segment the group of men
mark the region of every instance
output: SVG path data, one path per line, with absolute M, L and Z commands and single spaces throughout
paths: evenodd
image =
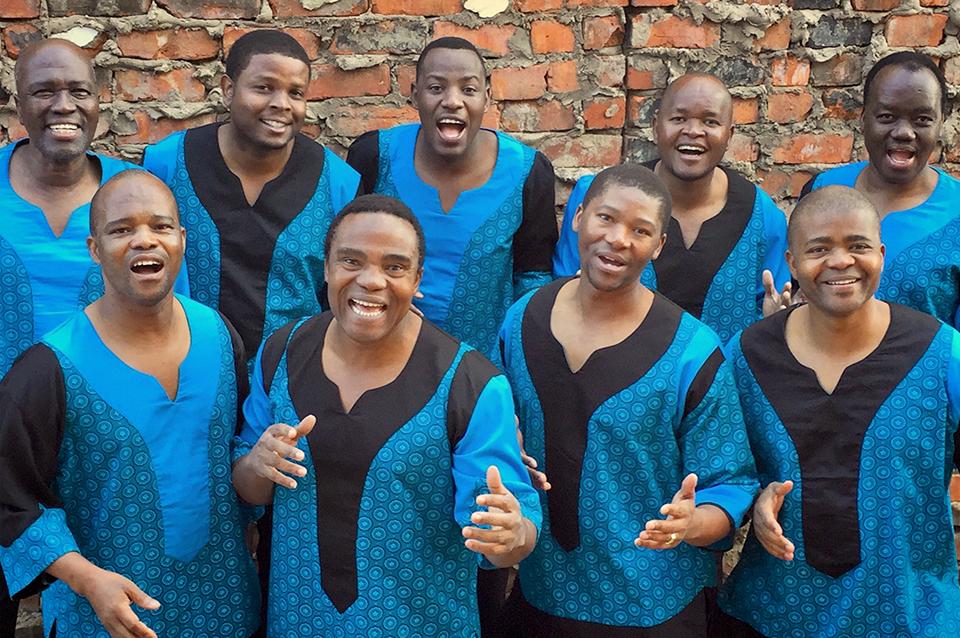
M 929 165 L 946 113 L 946 85 L 940 69 L 923 55 L 900 52 L 878 62 L 865 79 L 863 129 L 870 160 L 821 173 L 788 221 L 763 191 L 720 163 L 733 130 L 731 94 L 715 76 L 691 72 L 670 83 L 652 126 L 660 158 L 644 167 L 626 164 L 580 180 L 571 195 L 558 244 L 552 166 L 541 153 L 481 124 L 491 96 L 483 57 L 465 39 L 441 37 L 423 48 L 410 95 L 420 122 L 368 133 L 355 140 L 345 161 L 301 133 L 311 70 L 307 54 L 288 34 L 263 29 L 243 36 L 230 49 L 221 86 L 230 121 L 174 134 L 145 150 L 142 170 L 88 151 L 99 113 L 94 72 L 82 49 L 57 39 L 25 49 L 16 65 L 17 107 L 29 137 L 0 149 L 0 194 L 6 222 L 0 231 L 0 566 L 13 598 L 42 592 L 45 635 L 176 636 L 578 636 L 942 636 L 960 633 L 960 601 L 947 486 L 960 455 L 960 298 L 960 182 Z M 754 521 L 741 561 L 716 598 L 717 556 L 749 513 Z M 0 636 L 11 634 L 16 606 L 6 601 Z M 507 567 L 519 564 L 519 575 L 504 610 Z M 260 543 L 244 535 L 259 518 Z

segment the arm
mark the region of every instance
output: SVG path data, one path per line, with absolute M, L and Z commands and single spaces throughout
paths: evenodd
M 553 271 L 554 277 L 572 276 L 580 270 L 580 263 L 577 232 L 573 228 L 573 219 L 595 177 L 594 175 L 587 175 L 578 179 L 567 202 L 562 221 L 560 234 L 553 258 Z
M 546 157 L 538 151 L 535 155 L 532 166 L 523 187 L 522 221 L 513 239 L 514 283 L 514 301 L 526 293 L 552 280 L 552 256 L 558 240 L 555 206 L 555 175 L 552 165 Z

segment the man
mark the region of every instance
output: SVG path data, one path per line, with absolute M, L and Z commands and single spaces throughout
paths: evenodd
M 510 391 L 505 378 L 479 353 L 449 336 L 409 309 L 421 278 L 424 258 L 424 235 L 411 211 L 396 199 L 368 194 L 353 201 L 333 220 L 324 249 L 330 312 L 290 324 L 267 339 L 255 361 L 251 394 L 244 406 L 246 421 L 241 437 L 249 452 L 234 465 L 234 484 L 242 498 L 252 504 L 273 503 L 273 542 L 267 624 L 267 636 L 318 635 L 371 636 L 379 635 L 476 636 L 479 629 L 476 590 L 478 562 L 500 567 L 515 564 L 532 550 L 540 523 L 538 501 L 520 458 Z
M 753 509 L 753 526 L 739 563 L 721 591 L 720 606 L 733 617 L 730 636 L 790 638 L 884 636 L 942 637 L 960 635 L 960 600 L 948 485 L 952 467 L 960 466 L 960 334 L 929 315 L 875 298 L 885 264 L 880 221 L 871 201 L 853 189 L 831 185 L 802 199 L 790 219 L 788 262 L 809 303 L 775 315 L 747 329 L 729 347 L 763 491 Z
M 462 38 L 442 37 L 428 44 L 420 54 L 410 97 L 419 114 L 419 123 L 366 133 L 351 146 L 347 161 L 362 174 L 362 190 L 398 197 L 414 211 L 423 226 L 430 249 L 424 266 L 423 299 L 416 303 L 430 321 L 489 356 L 495 353 L 498 328 L 510 304 L 524 293 L 551 280 L 551 257 L 557 238 L 553 168 L 544 155 L 505 134 L 480 127 L 490 103 L 490 87 L 484 62 L 474 45 Z
M 829 185 L 842 185 L 855 188 L 869 199 L 880 214 L 882 235 L 887 249 L 884 272 L 877 293 L 880 299 L 896 302 L 928 313 L 955 327 L 960 327 L 960 181 L 928 163 L 934 151 L 938 149 L 948 106 L 946 81 L 940 68 L 926 56 L 915 52 L 897 52 L 880 60 L 869 72 L 864 85 L 863 136 L 869 159 L 829 170 L 812 179 L 804 189 L 804 193 Z
M 716 331 L 723 342 L 761 317 L 766 303 L 770 312 L 780 307 L 780 293 L 789 293 L 789 278 L 783 257 L 786 247 L 786 219 L 768 195 L 734 170 L 719 166 L 733 132 L 732 99 L 725 85 L 713 75 L 691 72 L 676 79 L 666 88 L 653 123 L 653 134 L 660 158 L 646 163 L 666 185 L 673 201 L 672 218 L 666 228 L 667 237 L 662 253 L 642 272 L 643 285 L 658 291 Z M 573 275 L 579 267 L 578 241 L 571 222 L 594 176 L 580 178 L 568 201 L 559 243 L 553 261 L 556 276 Z
M 581 253 L 580 278 L 558 280 L 521 299 L 510 310 L 502 331 L 503 367 L 513 388 L 527 453 L 541 461 L 552 487 L 540 497 L 544 515 L 541 537 L 533 553 L 520 566 L 520 619 L 523 636 L 554 637 L 605 635 L 647 638 L 681 638 L 706 635 L 706 604 L 703 589 L 714 584 L 717 570 L 713 553 L 705 548 L 727 537 L 753 501 L 756 481 L 732 376 L 713 331 L 640 282 L 640 274 L 663 247 L 670 214 L 670 194 L 647 168 L 627 164 L 603 170 L 591 184 L 573 221 Z
M 305 118 L 307 89 L 310 78 L 310 61 L 300 44 L 286 33 L 260 29 L 240 37 L 229 51 L 221 84 L 224 102 L 230 113 L 230 121 L 179 132 L 146 149 L 143 166 L 162 178 L 175 193 L 187 233 L 186 267 L 192 281 L 191 297 L 223 312 L 238 329 L 247 352 L 254 353 L 262 340 L 290 320 L 320 312 L 324 236 L 334 214 L 356 194 L 360 177 L 335 154 L 299 133 Z
M 58 326 L 19 358 L 4 379 L 0 399 L 0 556 L 13 594 L 26 595 L 50 585 L 42 594 L 45 636 L 163 637 L 251 636 L 257 625 L 259 600 L 256 577 L 243 541 L 241 506 L 230 484 L 230 453 L 238 419 L 239 386 L 245 381 L 245 361 L 239 340 L 217 312 L 170 292 L 182 261 L 184 235 L 172 194 L 158 179 L 143 171 L 125 171 L 111 178 L 93 198 L 90 215 L 90 255 L 103 268 L 105 295 Z

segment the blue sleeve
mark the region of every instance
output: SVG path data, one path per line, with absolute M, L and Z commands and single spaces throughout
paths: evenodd
M 959 303 L 954 316 L 953 325 L 954 329 L 960 330 L 960 305 Z
M 180 145 L 184 132 L 176 132 L 156 143 L 147 147 L 144 151 L 142 164 L 144 168 L 155 175 L 169 185 L 173 179 L 180 150 Z
M 951 350 L 948 366 L 947 383 L 947 389 L 949 412 L 949 423 L 953 431 L 953 463 L 955 468 L 960 470 L 960 426 L 960 389 L 960 334 L 952 329 Z
M 330 186 L 332 207 L 335 215 L 338 212 L 357 196 L 360 184 L 360 175 L 357 171 L 329 149 L 324 149 L 330 172 Z
M 556 247 L 553 259 L 553 265 L 554 277 L 573 276 L 580 268 L 580 261 L 578 247 L 578 236 L 572 227 L 573 218 L 595 176 L 590 174 L 579 178 L 572 190 L 564 211 L 559 240 Z
M 64 555 L 71 552 L 79 552 L 79 548 L 67 524 L 65 511 L 60 508 L 47 509 L 41 506 L 41 515 L 8 547 L 0 546 L 0 561 L 10 594 L 15 595 L 39 580 L 51 564 Z
M 765 252 L 762 269 L 771 271 L 776 286 L 779 291 L 791 278 L 785 255 L 787 248 L 787 219 L 782 211 L 764 191 L 757 186 L 757 206 L 761 207 L 763 218 Z M 758 311 L 762 311 L 762 306 L 764 295 L 762 279 L 757 282 Z
M 503 374 L 491 378 L 479 396 L 465 433 L 453 450 L 452 469 L 455 486 L 455 519 L 461 527 L 470 525 L 470 516 L 477 508 L 475 501 L 476 497 L 487 492 L 486 473 L 488 466 L 498 466 L 504 486 L 519 500 L 522 514 L 532 522 L 539 532 L 542 521 L 542 516 L 539 497 L 531 484 L 528 473 L 522 463 L 514 418 L 515 413 L 510 386 Z
M 243 404 L 243 413 L 244 421 L 239 434 L 235 439 L 232 459 L 234 463 L 241 457 L 249 452 L 266 429 L 273 424 L 273 415 L 270 400 L 264 388 L 262 365 L 262 358 L 265 341 L 261 344 L 253 363 L 250 384 L 250 392 Z
M 516 272 L 513 277 L 514 293 L 514 301 L 515 301 L 529 292 L 538 288 L 552 281 L 552 277 L 550 272 L 540 271 Z

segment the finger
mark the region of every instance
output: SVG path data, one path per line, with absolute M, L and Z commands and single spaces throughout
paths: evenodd
M 546 475 L 542 472 L 528 469 L 528 473 L 534 486 L 544 491 L 549 491 L 552 487 Z
M 651 520 L 646 523 L 644 530 L 650 532 L 668 535 L 675 533 L 680 535 L 684 535 L 689 525 L 689 520 L 686 518 L 675 518 L 667 520 Z
M 664 517 L 668 517 L 671 519 L 685 519 L 690 518 L 693 514 L 693 509 L 690 505 L 690 500 L 681 500 L 675 503 L 669 503 L 662 506 L 660 512 Z
M 302 477 L 306 476 L 307 472 L 307 468 L 285 460 L 280 460 L 274 467 L 278 471 L 291 476 Z
M 290 489 L 296 489 L 298 484 L 294 479 L 280 472 L 275 467 L 269 467 L 260 475 L 264 478 L 266 478 L 278 485 Z
M 794 545 L 781 534 L 779 535 L 764 536 L 763 538 L 758 534 L 758 539 L 765 550 L 773 556 L 785 560 L 792 560 L 794 555 Z
M 766 268 L 762 273 L 762 283 L 766 294 L 775 298 L 777 294 L 777 292 L 772 272 Z
M 485 529 L 473 526 L 469 526 L 462 529 L 462 534 L 465 538 L 474 540 L 478 542 L 493 544 L 508 544 L 515 535 L 514 531 L 501 529 Z
M 775 489 L 776 495 L 782 498 L 787 495 L 793 488 L 794 484 L 792 480 L 788 480 L 782 483 L 777 483 L 777 487 Z
M 127 606 L 123 606 L 123 608 L 118 610 L 117 617 L 120 622 L 125 629 L 138 638 L 157 638 L 156 634 L 140 620 L 138 616 L 133 612 L 131 608 Z
M 302 419 L 296 427 L 296 438 L 307 436 L 316 424 L 316 417 L 313 415 L 308 415 Z
M 489 543 L 483 542 L 473 539 L 467 539 L 464 544 L 466 548 L 477 553 L 488 555 L 500 555 L 508 553 L 512 549 L 504 544 L 496 543 Z
M 696 473 L 690 473 L 682 481 L 680 492 L 682 499 L 694 500 L 696 487 L 698 480 Z
M 488 466 L 486 477 L 488 489 L 492 495 L 509 493 L 503 485 L 499 469 L 494 465 Z M 478 498 L 478 503 L 480 502 Z
M 418 289 L 419 290 L 416 290 L 414 294 L 414 298 L 418 299 L 422 299 L 424 298 L 424 294 Z
M 478 505 L 493 509 L 496 509 L 502 512 L 519 512 L 519 503 L 515 497 L 508 492 L 507 494 L 482 494 L 477 497 L 476 501 Z
M 267 429 L 265 434 L 269 432 L 270 436 L 268 438 L 291 441 L 295 440 L 297 436 L 297 432 L 296 428 L 284 423 L 278 423 Z
M 305 456 L 304 452 L 293 445 L 291 445 L 278 438 L 269 438 L 263 441 L 265 447 L 267 451 L 271 452 L 282 459 L 289 458 L 298 461 L 304 460 Z
M 521 449 L 521 459 L 524 465 L 525 465 L 529 468 L 536 469 L 538 466 L 536 459 L 528 455 Z
M 644 530 L 638 535 L 638 540 L 664 545 L 668 545 L 677 544 L 682 537 L 682 535 L 676 532 L 666 533 L 656 531 Z
M 128 580 L 125 588 L 125 592 L 130 601 L 144 609 L 151 610 L 155 610 L 160 608 L 160 602 L 146 594 L 133 582 Z
M 498 512 L 487 511 L 487 512 L 480 511 L 472 513 L 470 521 L 475 525 L 485 525 L 509 528 L 517 527 L 519 523 L 519 518 L 516 513 Z

